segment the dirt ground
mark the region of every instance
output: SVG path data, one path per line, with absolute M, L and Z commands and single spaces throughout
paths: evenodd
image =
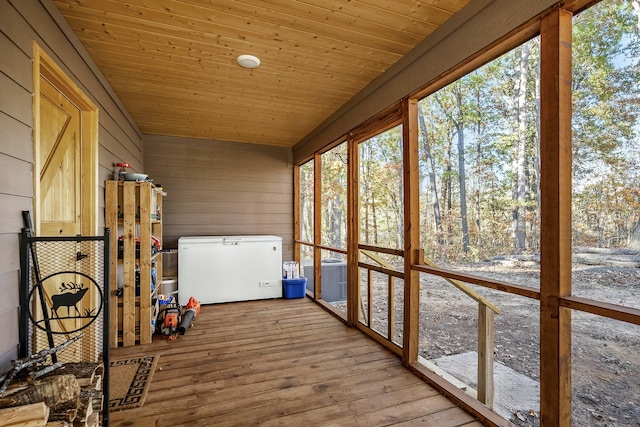
M 574 312 L 572 320 L 572 387 L 573 425 L 606 427 L 629 426 L 640 427 L 640 326 L 612 320 L 580 312 Z M 422 276 L 420 355 L 428 360 L 477 350 L 477 303 L 440 278 Z M 475 289 L 503 312 L 495 317 L 495 361 L 539 382 L 539 301 L 475 286 Z M 640 308 L 640 295 L 636 287 L 640 282 L 640 268 L 576 266 L 573 276 L 574 295 L 636 308 Z M 464 272 L 537 288 L 539 284 L 539 267 L 536 263 L 510 262 L 503 261 L 464 265 Z M 510 421 L 519 426 L 539 426 L 538 409 L 524 408 L 512 414 Z M 376 299 L 374 305 L 374 329 L 386 332 L 386 303 Z M 396 325 L 401 326 L 402 312 L 401 294 L 396 292 Z M 376 280 L 374 292 L 380 295 L 386 293 L 387 280 Z

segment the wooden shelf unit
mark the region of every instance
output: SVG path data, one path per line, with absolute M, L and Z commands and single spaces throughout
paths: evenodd
M 162 252 L 152 254 L 152 236 L 156 237 L 162 246 L 162 201 L 165 193 L 158 189 L 150 182 L 140 182 L 107 180 L 105 187 L 105 227 L 111 228 L 110 253 L 110 293 L 109 298 L 110 320 L 110 347 L 127 346 L 151 343 L 157 312 L 157 296 L 161 288 L 162 272 Z M 156 272 L 156 289 L 151 290 L 152 266 L 155 262 Z M 140 270 L 140 283 L 139 296 L 136 296 L 136 264 Z M 118 239 L 123 236 L 123 257 L 118 259 Z M 136 237 L 140 243 L 139 258 L 136 253 Z M 121 297 L 116 293 L 122 288 Z

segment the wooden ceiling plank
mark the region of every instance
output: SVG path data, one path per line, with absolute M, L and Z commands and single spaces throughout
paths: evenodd
M 304 22 L 314 21 L 334 31 L 344 29 L 375 37 L 389 38 L 393 37 L 400 42 L 413 45 L 423 39 L 426 33 L 430 33 L 437 28 L 432 19 L 408 20 L 401 14 L 386 13 L 383 20 L 369 20 L 362 16 L 361 11 L 354 9 L 344 2 L 330 2 L 323 0 L 309 2 L 286 0 L 270 0 L 266 6 L 264 1 L 238 0 L 229 3 L 229 12 L 245 17 L 257 15 L 260 21 L 271 18 L 271 13 L 276 11 L 289 19 L 286 24 L 310 31 L 315 31 L 311 26 L 305 27 Z M 206 0 L 189 0 L 189 3 L 194 2 L 204 5 L 211 4 Z
M 127 69 L 118 66 L 120 61 L 103 69 L 105 76 L 114 78 L 113 84 L 115 88 L 120 81 L 126 85 L 128 81 L 142 80 L 150 84 L 165 84 L 177 87 L 181 86 L 190 88 L 195 91 L 209 86 L 220 89 L 235 90 L 229 86 L 253 87 L 265 95 L 272 96 L 278 90 L 290 90 L 294 92 L 305 91 L 308 97 L 313 97 L 316 92 L 318 93 L 317 99 L 324 99 L 325 95 L 341 97 L 350 97 L 354 90 L 360 89 L 362 82 L 350 79 L 346 80 L 338 76 L 330 75 L 307 82 L 303 75 L 290 79 L 285 76 L 275 79 L 264 78 L 258 75 L 247 73 L 236 77 L 226 74 L 215 75 L 211 74 L 205 77 L 199 77 L 198 73 L 187 70 L 181 75 L 178 70 L 165 70 L 145 67 L 145 64 L 127 64 Z M 242 73 L 243 69 L 237 72 Z
M 211 9 L 206 9 L 192 5 L 174 13 L 156 9 L 164 5 L 172 5 L 176 2 L 164 0 L 147 4 L 156 6 L 152 9 L 136 3 L 144 3 L 146 0 L 129 0 L 126 4 L 111 0 L 84 0 L 84 4 L 91 4 L 96 8 L 67 3 L 67 14 L 112 23 L 121 23 L 125 26 L 132 26 L 138 28 L 145 28 L 162 36 L 168 31 L 179 32 L 189 39 L 194 33 L 217 34 L 234 39 L 250 41 L 264 37 L 270 40 L 291 46 L 301 43 L 326 47 L 335 50 L 364 50 L 380 52 L 391 52 L 402 56 L 413 46 L 399 43 L 393 38 L 386 39 L 375 38 L 353 32 L 347 37 L 336 37 L 348 32 L 347 28 L 341 32 L 335 31 L 322 33 L 321 31 L 311 32 L 263 21 L 253 25 L 247 18 Z
M 130 93 L 135 91 L 146 94 L 160 93 L 169 94 L 176 96 L 193 96 L 197 98 L 212 99 L 216 99 L 221 102 L 239 95 L 246 96 L 250 96 L 254 99 L 264 98 L 270 101 L 262 103 L 265 105 L 279 105 L 286 109 L 293 109 L 300 105 L 305 105 L 311 103 L 326 103 L 329 108 L 334 105 L 346 102 L 349 98 L 349 94 L 320 96 L 305 96 L 305 89 L 302 87 L 295 90 L 291 90 L 291 94 L 285 95 L 278 95 L 277 89 L 266 92 L 274 95 L 271 97 L 264 97 L 265 91 L 257 87 L 248 87 L 243 89 L 215 88 L 198 88 L 194 89 L 188 88 L 165 86 L 161 84 L 156 84 L 150 85 L 140 80 L 134 81 L 130 81 L 127 85 L 126 76 L 120 78 L 115 80 L 122 89 L 120 92 L 123 93 L 125 88 Z M 304 97 L 301 101 L 300 97 Z
M 289 147 L 295 144 L 466 4 L 469 0 L 273 0 L 262 0 L 53 0 L 124 103 L 143 133 L 254 143 Z M 258 70 L 240 70 L 235 57 L 242 53 L 251 53 L 260 57 L 263 63 Z
M 128 57 L 137 62 L 145 63 L 147 67 L 162 69 L 172 68 L 181 69 L 193 67 L 200 73 L 207 70 L 218 73 L 228 70 L 235 76 L 240 68 L 235 60 L 224 62 L 217 62 L 214 56 L 192 48 L 173 46 L 172 47 L 140 41 L 137 47 L 129 44 L 106 42 L 95 38 L 85 42 L 85 46 L 90 53 L 94 53 L 99 57 L 106 59 L 102 62 L 95 61 L 100 65 L 107 67 L 116 59 L 120 57 Z M 299 75 L 301 71 L 307 72 L 312 79 L 327 74 L 325 70 L 340 69 L 340 74 L 331 78 L 353 79 L 359 81 L 373 79 L 385 69 L 374 69 L 353 64 L 345 66 L 328 61 L 321 58 L 312 58 L 304 61 L 303 66 L 297 66 L 300 61 L 275 64 L 265 63 L 258 72 L 262 75 L 272 75 L 295 74 Z M 165 48 L 167 52 L 160 51 Z
M 216 114 L 211 114 L 211 109 L 216 107 L 216 99 L 209 100 L 193 99 L 191 97 L 181 100 L 168 95 L 156 94 L 146 94 L 142 100 L 138 93 L 130 92 L 124 92 L 122 97 L 126 98 L 131 97 L 131 105 L 141 104 L 142 106 L 135 111 L 156 111 L 164 106 L 165 109 L 176 108 L 180 108 L 181 112 L 172 113 L 196 117 L 200 114 L 204 117 L 216 117 Z M 217 114 L 232 117 L 239 112 L 255 112 L 251 114 L 262 114 L 271 121 L 277 118 L 298 119 L 306 115 L 316 114 L 325 110 L 332 111 L 329 109 L 324 109 L 314 108 L 313 103 L 306 106 L 299 105 L 297 109 L 292 108 L 286 109 L 276 109 L 277 105 L 269 104 L 263 102 L 257 103 L 250 102 L 245 99 L 238 99 L 238 100 L 226 102 L 225 104 L 226 110 L 222 113 Z M 149 108 L 144 106 L 150 102 Z
M 176 34 L 168 32 L 159 38 L 157 31 L 151 31 L 147 28 L 131 28 L 129 23 L 123 22 L 100 23 L 87 16 L 74 16 L 66 17 L 73 29 L 78 33 L 84 35 L 83 40 L 84 44 L 94 39 L 112 43 L 117 46 L 124 44 L 135 46 L 140 41 L 148 40 L 170 48 L 177 45 L 201 47 L 203 51 L 220 51 L 221 62 L 227 63 L 235 63 L 237 52 L 247 52 L 246 41 L 232 39 L 219 35 L 199 33 L 193 34 L 191 39 L 186 38 L 184 34 Z M 271 38 L 267 37 L 260 40 L 253 40 L 254 52 L 260 55 L 266 63 L 270 62 L 276 64 L 283 62 L 289 57 L 298 64 L 321 57 L 326 58 L 330 56 L 332 62 L 338 61 L 345 65 L 354 65 L 367 66 L 384 70 L 400 58 L 397 54 L 390 53 L 374 55 L 370 51 L 347 50 L 331 51 L 323 46 L 299 44 L 291 48 L 281 45 L 273 49 L 261 47 L 273 42 Z M 274 56 L 277 60 L 269 61 L 270 56 Z
M 247 128 L 243 133 L 225 130 L 221 133 L 211 131 L 204 127 L 187 127 L 181 128 L 178 126 L 170 128 L 171 132 L 165 133 L 164 129 L 167 129 L 167 124 L 159 123 L 153 126 L 148 126 L 144 133 L 149 134 L 153 134 L 184 137 L 185 133 L 188 133 L 190 138 L 204 139 L 220 141 L 260 144 L 274 146 L 290 147 L 295 136 L 291 134 L 282 135 L 279 133 L 259 133 L 253 132 Z
M 179 131 L 179 135 L 190 130 L 201 138 L 206 138 L 237 142 L 252 142 L 250 135 L 261 136 L 260 141 L 266 141 L 271 137 L 278 141 L 292 142 L 297 134 L 309 131 L 310 124 L 296 126 L 296 128 L 288 130 L 279 123 L 275 125 L 262 125 L 256 121 L 249 121 L 237 126 L 231 126 L 220 123 L 219 125 L 206 123 L 202 123 L 190 121 L 185 123 L 184 121 L 175 120 L 169 123 L 171 128 Z M 144 132 L 149 134 L 153 133 L 154 127 L 161 128 L 168 125 L 164 120 L 146 122 L 148 129 Z M 255 132 L 254 127 L 258 127 L 262 132 Z M 198 125 L 194 129 L 194 123 Z
M 411 0 L 394 0 L 392 3 L 387 0 L 353 0 L 347 3 L 343 2 L 336 2 L 340 12 L 371 22 L 387 22 L 391 25 L 410 31 L 414 31 L 420 34 L 424 34 L 424 26 L 428 24 L 430 32 L 434 30 L 445 21 L 451 17 L 454 13 L 445 9 L 426 4 L 422 2 Z M 295 0 L 308 5 L 324 5 L 326 2 L 322 0 Z M 244 1 L 260 1 L 258 0 L 241 0 Z M 423 29 L 420 30 L 421 25 Z
M 135 93 L 123 93 L 124 98 L 130 98 L 129 101 L 136 111 L 147 113 L 169 113 L 173 109 L 180 108 L 180 111 L 172 113 L 177 116 L 216 120 L 220 118 L 232 118 L 237 114 L 241 112 L 250 113 L 253 120 L 259 117 L 263 117 L 267 119 L 262 122 L 268 123 L 281 118 L 286 119 L 293 119 L 305 121 L 304 117 L 321 115 L 331 111 L 330 109 L 320 108 L 308 111 L 290 109 L 284 110 L 279 110 L 267 104 L 261 103 L 239 102 L 229 103 L 225 103 L 225 110 L 212 112 L 211 109 L 216 107 L 216 101 L 204 101 L 200 103 L 194 104 L 187 101 L 181 102 L 174 98 L 153 94 L 142 97 Z
M 141 78 L 151 78 L 159 82 L 169 82 L 174 79 L 180 81 L 175 84 L 180 84 L 189 81 L 191 87 L 196 88 L 203 85 L 212 85 L 216 86 L 224 84 L 236 85 L 240 84 L 244 86 L 251 85 L 258 87 L 264 92 L 265 85 L 269 85 L 272 92 L 280 88 L 294 90 L 298 88 L 308 91 L 314 90 L 331 92 L 352 94 L 354 89 L 362 88 L 363 79 L 359 80 L 348 76 L 331 74 L 319 75 L 313 78 L 308 74 L 303 72 L 293 73 L 284 73 L 272 76 L 267 76 L 238 69 L 235 76 L 231 73 L 220 73 L 213 70 L 198 73 L 198 69 L 186 67 L 182 75 L 178 70 L 174 70 L 151 67 L 147 64 L 138 62 L 121 65 L 127 60 L 128 56 L 122 56 L 116 61 L 110 62 L 108 66 L 101 65 L 104 74 L 109 76 L 122 75 L 128 75 L 127 78 L 136 78 L 136 74 Z
M 174 87 L 170 85 L 156 84 L 151 85 L 141 79 L 135 80 L 127 79 L 126 74 L 120 78 L 114 80 L 119 87 L 127 88 L 128 93 L 135 92 L 149 94 L 157 93 L 170 94 L 173 96 L 193 96 L 197 98 L 215 99 L 222 101 L 229 97 L 234 97 L 239 95 L 252 97 L 254 99 L 259 99 L 266 92 L 258 87 L 248 87 L 241 90 L 235 89 L 209 87 L 196 88 Z M 333 95 L 328 94 L 321 97 L 305 96 L 305 88 L 301 87 L 296 91 L 291 91 L 290 95 L 278 94 L 277 88 L 268 91 L 274 95 L 269 98 L 269 102 L 262 105 L 267 105 L 280 106 L 287 109 L 295 109 L 299 106 L 320 103 L 325 103 L 330 107 L 334 105 L 340 105 L 349 99 L 349 94 Z
M 109 74 L 113 75 L 118 69 L 127 74 L 133 74 L 138 73 L 160 78 L 160 81 L 170 81 L 172 77 L 181 81 L 183 75 L 185 80 L 191 79 L 191 84 L 200 85 L 241 84 L 246 85 L 252 84 L 257 86 L 268 85 L 273 88 L 281 87 L 294 89 L 300 85 L 309 90 L 315 88 L 323 90 L 322 86 L 328 84 L 332 86 L 329 90 L 339 92 L 351 92 L 355 88 L 362 88 L 362 82 L 371 78 L 371 74 L 351 75 L 339 74 L 335 75 L 331 73 L 320 74 L 308 73 L 304 71 L 293 71 L 274 74 L 268 74 L 260 72 L 253 72 L 237 68 L 234 72 L 183 65 L 183 73 L 171 66 L 164 67 L 150 66 L 149 61 L 156 63 L 166 62 L 151 58 L 146 62 L 141 60 L 130 54 L 124 55 L 120 54 L 117 60 L 112 60 L 107 65 L 99 64 L 105 75 Z M 100 54 L 106 51 L 88 49 L 93 54 Z M 135 59 L 130 62 L 126 61 L 131 58 Z
M 226 120 L 231 119 L 239 113 L 249 113 L 251 116 L 250 122 L 255 123 L 263 123 L 267 128 L 270 126 L 277 126 L 277 122 L 295 119 L 297 123 L 284 126 L 283 132 L 287 132 L 300 126 L 306 126 L 307 121 L 304 117 L 310 117 L 310 115 L 298 114 L 291 112 L 270 111 L 267 109 L 252 105 L 239 105 L 229 106 L 228 110 L 216 112 L 212 114 L 211 110 L 197 108 L 189 110 L 183 109 L 177 112 L 172 110 L 177 108 L 181 105 L 176 106 L 173 99 L 169 101 L 161 97 L 151 96 L 147 99 L 140 99 L 139 97 L 131 100 L 132 105 L 139 105 L 138 111 L 144 112 L 146 117 L 147 115 L 168 122 L 174 121 L 189 126 L 191 121 L 208 121 L 211 126 L 222 126 L 232 128 Z M 313 119 L 322 114 L 324 110 L 319 110 L 314 113 Z M 149 101 L 154 101 L 157 105 L 152 105 Z

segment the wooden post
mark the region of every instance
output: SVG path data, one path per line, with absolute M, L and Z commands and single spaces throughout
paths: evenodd
M 146 344 L 152 342 L 151 318 L 151 292 L 150 288 L 151 280 L 151 253 L 150 249 L 151 235 L 151 204 L 152 190 L 150 182 L 141 182 L 139 185 L 139 197 L 138 201 L 140 218 L 139 217 L 140 235 L 140 253 L 139 264 L 140 270 L 139 311 L 140 315 L 138 320 L 139 324 L 139 338 L 140 344 Z M 152 196 L 155 197 L 155 191 Z
M 494 371 L 493 367 L 494 363 L 494 311 L 484 304 L 479 303 L 478 322 L 478 360 L 477 377 L 478 400 L 483 403 L 489 408 L 493 409 L 494 399 Z
M 394 277 L 389 275 L 388 278 L 388 332 L 388 340 L 393 342 L 395 334 L 395 300 L 394 296 L 395 292 L 395 284 Z
M 136 337 L 135 330 L 136 326 L 135 305 L 135 263 L 136 261 L 135 254 L 136 220 L 135 216 L 136 206 L 136 182 L 123 182 L 123 210 L 124 214 L 123 223 L 123 234 L 124 238 L 123 253 L 123 267 L 124 265 L 123 280 L 122 314 L 123 320 L 122 324 L 123 336 L 123 346 L 131 346 L 135 345 Z
M 348 252 L 347 257 L 347 299 L 348 303 L 347 322 L 349 325 L 356 326 L 359 320 L 358 311 L 360 306 L 358 303 L 361 299 L 360 285 L 359 252 L 358 248 L 359 240 L 359 174 L 358 170 L 359 160 L 359 146 L 351 137 L 346 141 L 348 153 L 347 174 L 348 181 L 347 186 L 347 248 Z
M 322 251 L 319 247 L 321 244 L 321 232 L 322 228 L 321 215 L 321 190 L 321 172 L 322 168 L 321 155 L 317 152 L 314 156 L 314 231 L 313 235 L 314 247 L 314 267 L 313 271 L 314 277 L 314 297 L 319 300 L 322 296 L 321 287 L 321 269 Z
M 372 313 L 373 309 L 373 291 L 372 270 L 367 268 L 367 286 L 368 298 L 367 303 L 368 301 L 367 323 L 368 328 L 372 328 L 373 321 L 373 317 Z
M 404 197 L 404 316 L 403 343 L 403 364 L 407 365 L 416 361 L 418 356 L 420 296 L 419 282 L 420 272 L 411 269 L 411 265 L 421 263 L 420 259 L 419 200 L 419 182 L 417 116 L 417 100 L 404 98 L 402 102 L 403 167 L 404 181 L 403 185 Z
M 559 297 L 571 295 L 571 183 L 572 166 L 571 149 L 571 117 L 572 113 L 571 92 L 572 71 L 571 66 L 572 13 L 561 9 L 554 9 L 541 20 L 541 236 L 540 315 L 540 334 L 541 418 L 540 423 L 542 427 L 571 425 L 571 310 L 559 306 Z
M 293 169 L 294 203 L 293 201 L 294 213 L 294 227 L 293 231 L 294 241 L 294 259 L 300 267 L 301 271 L 303 271 L 302 259 L 300 253 L 301 245 L 297 242 L 301 239 L 300 224 L 300 208 L 301 210 L 300 201 L 300 166 L 294 165 Z
M 118 248 L 117 244 L 118 240 L 118 219 L 117 215 L 118 199 L 118 181 L 107 180 L 105 186 L 106 197 L 105 206 L 105 227 L 110 228 L 110 252 L 109 256 L 110 262 L 110 266 L 109 287 L 110 291 L 107 302 L 109 305 L 109 319 L 105 319 L 109 324 L 109 346 L 113 348 L 118 347 L 118 297 L 116 296 L 117 284 L 117 266 L 118 258 L 117 256 Z

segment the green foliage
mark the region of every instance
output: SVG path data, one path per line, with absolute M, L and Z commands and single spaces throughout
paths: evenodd
M 313 226 L 314 222 L 314 163 L 312 159 L 299 168 L 299 198 L 300 220 L 300 237 L 302 241 L 313 242 L 314 238 Z
M 422 245 L 427 255 L 437 261 L 484 259 L 514 251 L 539 252 L 540 122 L 540 47 L 538 38 L 534 38 L 419 102 L 419 154 Z M 574 245 L 625 246 L 640 220 L 640 145 L 638 140 L 640 103 L 640 18 L 627 0 L 604 0 L 574 18 L 573 39 L 573 116 L 573 207 Z M 402 135 L 399 125 L 360 144 L 360 242 L 401 249 L 403 236 Z M 322 243 L 344 248 L 346 243 L 346 143 L 322 155 Z M 301 175 L 300 191 L 311 200 L 313 168 Z
M 378 245 L 395 248 L 403 248 L 403 195 L 402 142 L 401 127 L 397 126 L 371 138 L 359 144 L 361 165 L 360 170 L 360 241 L 367 244 Z
M 321 155 L 322 172 L 321 173 L 321 218 L 322 222 L 321 235 L 321 241 L 323 245 L 329 246 L 337 248 L 346 249 L 346 242 L 347 234 L 346 230 L 347 212 L 347 165 L 348 161 L 347 142 L 343 143 L 326 152 Z
M 419 104 L 427 125 L 421 136 L 421 149 L 428 143 L 435 165 L 431 171 L 426 149 L 421 151 L 422 203 L 423 245 L 426 251 L 451 261 L 469 257 L 485 258 L 513 251 L 515 218 L 523 222 L 520 229 L 525 235 L 525 250 L 532 252 L 539 250 L 539 51 L 539 39 L 534 39 L 424 99 Z M 638 221 L 638 197 L 629 188 L 640 188 L 640 180 L 635 172 L 640 161 L 637 139 L 640 84 L 638 18 L 628 1 L 605 1 L 575 17 L 573 42 L 574 82 L 573 90 L 574 164 L 574 244 L 579 245 L 595 244 L 607 246 L 624 244 Z M 450 159 L 456 156 L 456 148 L 452 141 L 461 124 L 469 143 L 465 149 L 466 181 L 472 248 L 464 257 L 461 252 L 460 206 L 456 203 L 458 168 Z M 444 238 L 434 231 L 431 193 L 437 194 L 443 209 L 442 227 Z M 426 184 L 429 173 L 435 173 L 437 185 Z M 521 172 L 516 166 L 523 160 Z M 516 197 L 523 190 L 525 195 Z

